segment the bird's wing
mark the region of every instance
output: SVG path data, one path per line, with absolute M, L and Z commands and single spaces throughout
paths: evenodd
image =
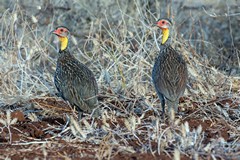
M 155 84 L 157 91 L 162 93 L 167 99 L 174 101 L 180 97 L 183 94 L 185 87 L 187 76 L 186 69 L 186 65 L 181 56 L 177 56 L 175 55 L 179 55 L 175 50 L 170 47 L 165 50 L 166 53 L 160 53 L 158 61 L 155 65 L 154 68 L 157 74 L 153 75 L 153 80 Z
M 84 103 L 86 103 L 90 109 L 96 108 L 95 107 L 97 103 L 98 88 L 96 80 L 92 71 L 85 66 L 85 65 L 78 61 L 74 62 L 77 63 L 75 69 L 74 67 L 75 76 L 72 77 L 72 82 L 74 87 L 76 91 L 75 92 L 79 94 L 77 96 L 79 100 L 81 98 Z

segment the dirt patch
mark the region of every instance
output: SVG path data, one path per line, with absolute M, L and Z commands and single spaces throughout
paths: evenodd
M 229 141 L 230 139 L 230 135 L 227 133 L 230 131 L 230 127 L 225 124 L 224 123 L 224 122 L 220 120 L 218 121 L 214 121 L 214 122 L 209 120 L 205 120 L 205 121 L 201 119 L 190 119 L 186 121 L 188 122 L 191 129 L 197 129 L 201 124 L 202 128 L 202 129 L 206 134 L 205 133 L 206 138 L 204 142 L 205 142 L 206 145 L 207 142 L 211 142 L 211 139 L 217 139 L 223 137 L 225 141 Z
M 70 122 L 68 117 L 76 114 L 70 109 L 68 104 L 56 98 L 51 97 L 45 98 L 35 99 L 28 101 L 39 105 L 32 105 L 32 113 L 26 112 L 24 105 L 23 105 L 15 111 L 11 112 L 11 119 L 17 118 L 17 122 L 8 126 L 0 124 L 1 129 L 0 142 L 0 153 L 12 159 L 31 159 L 37 157 L 46 157 L 49 159 L 64 159 L 68 158 L 73 159 L 91 159 L 111 157 L 111 159 L 137 160 L 152 159 L 169 159 L 174 156 L 176 148 L 180 149 L 179 146 L 187 144 L 180 144 L 178 138 L 173 138 L 175 134 L 183 134 L 177 130 L 177 126 L 173 127 L 171 123 L 163 123 L 160 118 L 159 128 L 163 138 L 161 142 L 154 140 L 155 129 L 154 124 L 158 121 L 153 111 L 146 111 L 143 117 L 139 117 L 135 115 L 130 116 L 133 112 L 129 116 L 125 117 L 117 116 L 112 118 L 103 116 L 102 118 L 94 120 L 87 114 L 79 124 L 80 130 Z M 192 116 L 182 120 L 182 124 L 189 123 L 189 133 L 194 132 L 201 124 L 203 137 L 202 141 L 199 145 L 207 146 L 210 143 L 215 143 L 216 139 L 222 138 L 227 142 L 232 142 L 233 140 L 229 132 L 233 131 L 231 127 L 224 120 L 218 119 L 200 119 L 192 113 Z M 185 152 L 189 152 L 189 154 L 180 154 L 181 159 L 193 159 L 192 154 L 193 150 L 185 148 Z M 6 118 L 7 112 L 2 110 L 2 119 Z M 34 113 L 42 116 L 35 119 L 31 117 Z M 193 111 L 190 106 L 185 112 L 189 113 Z M 94 129 L 97 131 L 91 132 L 92 128 L 91 124 L 95 124 Z M 206 158 L 205 153 L 199 157 Z M 49 108 L 54 109 L 54 114 Z M 136 122 L 132 123 L 134 118 Z M 172 142 L 166 139 L 172 139 Z M 182 118 L 178 116 L 176 117 L 181 119 Z M 53 114 L 54 116 L 48 116 Z

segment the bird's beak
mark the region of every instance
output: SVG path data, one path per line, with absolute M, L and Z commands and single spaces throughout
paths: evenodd
M 60 34 L 56 31 L 58 30 L 54 30 L 49 33 L 53 34 L 58 35 Z
M 50 32 L 52 34 L 56 34 L 56 31 L 54 30 Z

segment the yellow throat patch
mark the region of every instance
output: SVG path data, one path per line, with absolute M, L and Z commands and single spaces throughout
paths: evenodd
M 60 50 L 62 51 L 66 49 L 68 45 L 68 39 L 69 38 L 65 37 L 58 36 L 60 43 Z
M 162 44 L 163 44 L 168 40 L 169 34 L 169 29 L 167 28 L 163 28 L 162 31 L 163 36 L 162 37 Z

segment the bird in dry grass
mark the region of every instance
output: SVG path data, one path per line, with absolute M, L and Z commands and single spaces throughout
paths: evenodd
M 54 82 L 56 87 L 58 91 L 58 95 L 69 102 L 72 106 L 75 106 L 78 111 L 78 118 L 81 119 L 83 112 L 90 113 L 97 107 L 98 103 L 97 97 L 98 93 L 98 89 L 96 80 L 93 73 L 89 68 L 79 61 L 69 52 L 68 48 L 68 37 L 70 33 L 68 29 L 65 27 L 60 26 L 55 29 L 52 33 L 58 37 L 60 46 L 59 52 L 59 56 L 57 60 L 57 65 L 54 77 Z M 96 110 L 93 115 L 98 116 L 100 111 Z
M 164 116 L 165 112 L 165 100 L 168 107 L 168 112 L 170 116 L 171 118 L 172 116 L 171 111 L 177 112 L 178 110 L 178 105 L 179 99 L 183 94 L 185 90 L 188 76 L 187 67 L 185 62 L 180 53 L 177 52 L 171 45 L 171 41 L 169 37 L 169 31 L 170 27 L 172 24 L 170 20 L 166 18 L 162 18 L 157 21 L 157 25 L 162 31 L 162 41 L 160 47 L 160 51 L 155 61 L 155 63 L 153 67 L 152 74 L 153 83 L 156 91 L 161 102 L 162 110 L 162 116 Z

